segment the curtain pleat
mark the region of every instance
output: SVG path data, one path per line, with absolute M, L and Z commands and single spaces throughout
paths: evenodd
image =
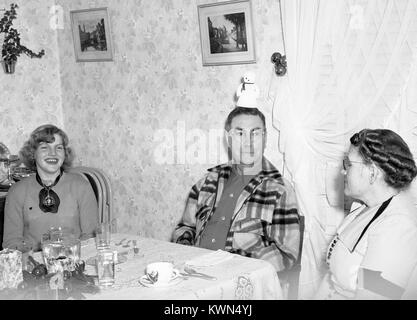
M 417 148 L 417 127 L 410 123 L 417 116 L 416 95 L 411 88 L 417 84 L 415 62 L 417 47 L 417 0 L 282 0 L 283 25 L 288 67 L 288 73 L 284 77 L 272 79 L 268 96 L 273 102 L 273 125 L 279 132 L 279 150 L 283 153 L 287 177 L 293 182 L 297 195 L 301 213 L 305 215 L 306 227 L 300 284 L 300 298 L 310 298 L 320 281 L 325 268 L 324 258 L 328 243 L 345 214 L 346 201 L 343 196 L 343 179 L 340 173 L 343 154 L 348 148 L 350 135 L 366 127 L 372 128 L 390 126 L 406 136 L 408 142 Z

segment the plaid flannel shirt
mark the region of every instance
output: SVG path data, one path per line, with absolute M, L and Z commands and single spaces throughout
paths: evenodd
M 255 176 L 246 186 L 238 198 L 232 218 L 231 226 L 227 235 L 225 250 L 247 256 L 266 260 L 273 264 L 277 271 L 289 270 L 294 264 L 299 254 L 300 240 L 300 222 L 295 193 L 292 187 L 289 183 L 268 160 L 264 158 L 262 171 Z M 225 181 L 229 178 L 232 169 L 231 164 L 227 163 L 210 169 L 206 175 L 193 186 L 190 192 L 182 219 L 175 229 L 173 235 L 173 241 L 199 246 L 202 233 L 217 206 L 224 188 Z

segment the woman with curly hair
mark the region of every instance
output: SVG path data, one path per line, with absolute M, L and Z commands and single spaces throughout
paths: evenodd
M 326 262 L 330 268 L 316 296 L 317 299 L 402 299 L 405 289 L 410 286 L 410 278 L 417 265 L 417 211 L 410 196 L 405 191 L 417 174 L 417 168 L 408 146 L 400 136 L 391 130 L 381 129 L 364 129 L 350 137 L 351 146 L 348 153 L 343 160 L 343 169 L 342 173 L 345 177 L 344 194 L 357 200 L 362 204 L 353 210 L 342 223 L 328 249 Z
M 48 124 L 39 127 L 32 132 L 29 139 L 24 145 L 20 152 L 21 157 L 26 166 L 36 171 L 36 175 L 28 177 L 16 183 L 10 188 L 6 199 L 4 225 L 4 238 L 3 247 L 25 251 L 32 250 L 39 250 L 42 235 L 53 227 L 61 227 L 71 231 L 76 236 L 82 238 L 92 237 L 98 222 L 98 209 L 96 199 L 90 183 L 77 174 L 64 171 L 71 166 L 73 158 L 72 149 L 68 146 L 69 141 L 65 132 L 53 125 Z

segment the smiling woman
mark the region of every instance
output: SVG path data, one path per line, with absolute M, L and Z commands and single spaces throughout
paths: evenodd
M 57 227 L 65 228 L 77 237 L 86 238 L 93 236 L 93 232 L 98 223 L 98 212 L 97 203 L 91 185 L 79 175 L 72 173 L 66 172 L 73 160 L 73 154 L 69 145 L 69 140 L 65 132 L 53 125 L 48 124 L 39 127 L 33 131 L 29 139 L 24 145 L 20 153 L 24 163 L 27 167 L 36 171 L 36 175 L 25 178 L 14 185 L 8 192 L 5 208 L 4 235 L 4 242 L 3 247 L 19 250 L 23 252 L 30 250 L 39 250 L 42 237 L 50 228 Z

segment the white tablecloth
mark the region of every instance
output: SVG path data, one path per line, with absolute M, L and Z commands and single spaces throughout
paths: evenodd
M 124 234 L 112 234 L 112 250 L 117 250 L 119 254 L 127 257 L 127 261 L 116 265 L 115 285 L 111 288 L 102 290 L 99 294 L 86 294 L 87 299 L 140 299 L 173 300 L 190 300 L 194 299 L 215 300 L 226 299 L 230 300 L 239 299 L 282 299 L 283 297 L 277 273 L 271 264 L 263 260 L 248 258 L 234 254 L 232 258 L 211 266 L 199 267 L 198 271 L 217 277 L 217 281 L 212 281 L 195 278 L 182 279 L 174 285 L 162 288 L 146 287 L 140 284 L 139 280 L 143 275 L 147 264 L 159 261 L 171 261 L 176 268 L 182 271 L 186 261 L 214 252 L 210 250 L 194 247 L 181 245 L 163 241 Z M 96 254 L 94 238 L 83 243 L 81 251 L 82 258 L 86 259 Z M 136 256 L 133 252 L 133 242 L 127 248 L 116 244 L 125 238 L 129 240 L 137 239 L 137 244 L 139 252 Z M 86 271 L 91 271 L 95 268 L 88 265 Z

